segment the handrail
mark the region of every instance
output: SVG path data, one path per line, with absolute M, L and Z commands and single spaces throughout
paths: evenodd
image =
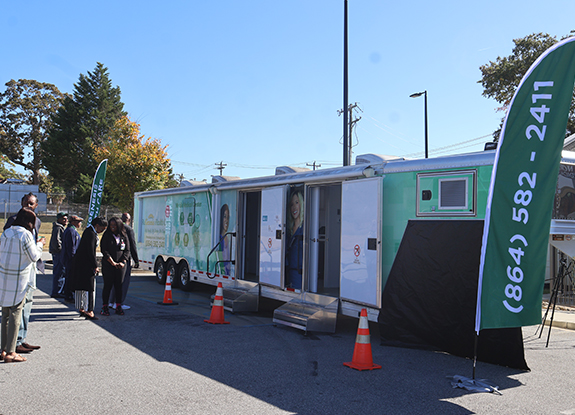
M 220 263 L 225 262 L 229 262 L 235 265 L 235 260 L 220 260 L 215 263 L 214 270 L 214 276 L 210 276 L 209 267 L 209 259 L 211 255 L 220 245 L 224 237 L 228 235 L 232 235 L 232 237 L 236 237 L 236 232 L 228 232 L 223 235 L 218 242 L 212 249 L 208 254 L 207 259 L 207 267 L 206 276 L 211 279 L 215 278 L 215 274 L 216 266 Z

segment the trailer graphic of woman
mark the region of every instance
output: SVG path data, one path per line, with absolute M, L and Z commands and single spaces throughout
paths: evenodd
M 303 248 L 304 200 L 301 187 L 297 188 L 293 188 L 289 199 L 287 221 L 288 238 L 287 243 L 285 263 L 285 287 L 300 290 L 302 289 Z

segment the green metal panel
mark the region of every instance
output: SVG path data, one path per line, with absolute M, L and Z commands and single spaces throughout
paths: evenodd
M 417 198 L 422 196 L 417 191 L 417 172 L 406 172 L 386 174 L 383 182 L 382 253 L 382 282 L 384 287 L 394 261 L 406 227 L 409 220 L 435 220 L 440 219 L 444 220 L 457 219 L 469 220 L 484 219 L 492 167 L 488 165 L 471 168 L 448 170 L 442 170 L 455 172 L 463 170 L 468 171 L 472 169 L 477 171 L 476 184 L 476 189 L 470 192 L 469 198 L 476 197 L 476 215 L 466 217 L 445 215 L 432 217 L 417 217 Z

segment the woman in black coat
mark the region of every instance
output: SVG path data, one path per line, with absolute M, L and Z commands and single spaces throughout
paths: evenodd
M 130 248 L 128 238 L 122 223 L 118 218 L 115 217 L 109 220 L 108 227 L 102 237 L 100 248 L 103 256 L 102 263 L 102 273 L 104 281 L 104 285 L 102 294 L 103 300 L 103 305 L 101 314 L 106 316 L 110 315 L 108 306 L 110 294 L 113 286 L 115 291 L 116 314 L 123 315 L 124 313 L 121 306 L 122 290 L 122 283 L 124 278 L 127 262 L 129 259 Z
M 107 221 L 101 217 L 93 218 L 91 223 L 83 233 L 77 249 L 72 261 L 72 265 L 70 270 L 71 288 L 76 291 L 76 305 L 82 315 L 86 316 L 89 319 L 95 319 L 93 311 L 95 299 L 95 277 L 99 271 L 98 265 L 96 259 L 96 248 L 98 244 L 98 234 L 105 230 L 107 225 Z M 88 301 L 87 305 L 83 304 L 84 291 L 88 291 Z

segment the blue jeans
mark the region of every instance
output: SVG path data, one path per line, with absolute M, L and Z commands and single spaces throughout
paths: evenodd
M 58 282 L 62 275 L 63 271 L 63 265 L 62 260 L 63 252 L 60 253 L 52 254 L 53 264 L 53 276 L 51 296 L 55 297 L 59 292 Z
M 28 327 L 32 306 L 34 289 L 29 287 L 26 296 L 24 300 L 24 305 L 22 311 L 22 317 L 18 335 L 17 342 L 17 346 L 19 346 L 26 340 Z

